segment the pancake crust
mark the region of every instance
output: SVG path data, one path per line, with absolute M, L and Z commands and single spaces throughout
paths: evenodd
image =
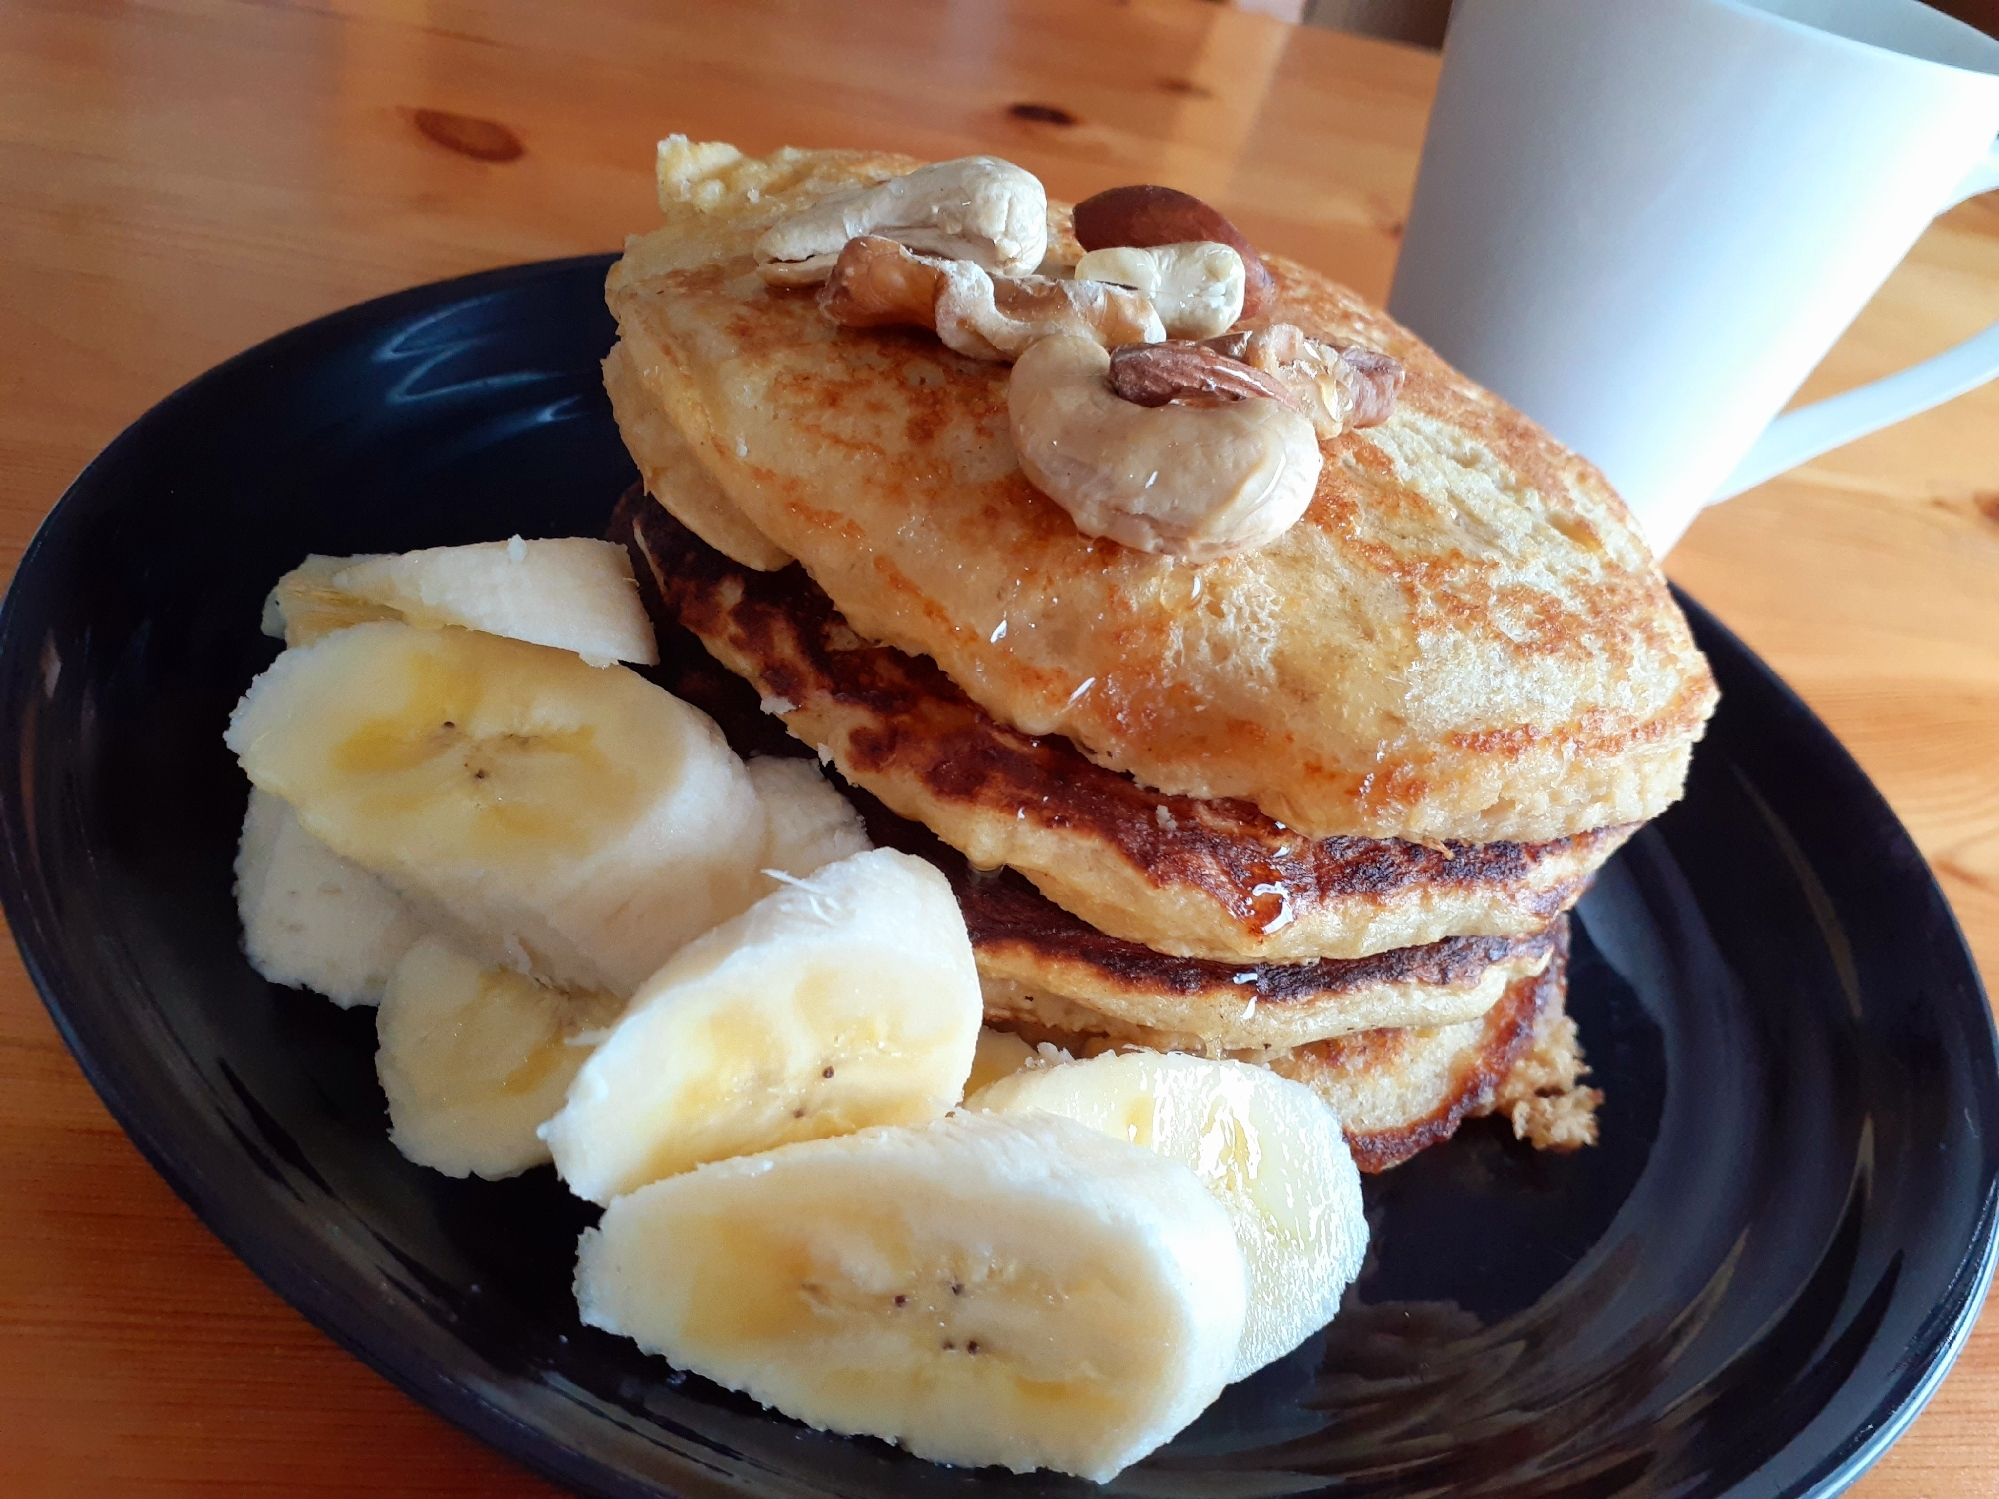
M 709 546 L 750 570 L 771 570 L 785 567 L 793 559 L 760 533 L 726 497 L 661 410 L 649 398 L 642 377 L 626 345 L 616 343 L 603 364 L 603 378 L 623 440 L 642 475 L 644 486 L 677 520 Z
M 832 188 L 908 170 L 902 157 L 792 152 L 751 163 L 727 146 L 663 142 L 660 181 L 665 228 L 630 243 L 606 295 L 652 396 L 756 530 L 801 561 L 860 635 L 933 660 L 985 710 L 1029 734 L 1063 734 L 1098 762 L 1174 795 L 1242 799 L 1310 835 L 1540 842 L 1651 817 L 1679 795 L 1689 752 L 1715 702 L 1715 687 L 1635 523 L 1600 474 L 1347 290 L 1308 270 L 1273 258 L 1279 299 L 1266 318 L 1395 356 L 1408 377 L 1388 422 L 1322 443 L 1324 473 L 1304 519 L 1264 550 L 1194 566 L 1087 537 L 1020 473 L 1007 430 L 1006 366 L 969 362 L 921 331 L 834 328 L 807 293 L 772 290 L 753 274 L 750 247 L 762 228 Z
M 1565 1013 L 1567 917 L 1557 924 L 1557 951 L 1540 974 L 1515 979 L 1483 1018 L 1435 1028 L 1371 1030 L 1278 1053 L 1234 1053 L 1236 1059 L 1262 1064 L 1313 1089 L 1338 1114 L 1360 1170 L 1377 1174 L 1450 1137 L 1466 1118 L 1497 1114 L 1510 1120 L 1516 1136 L 1544 1149 L 1564 1150 L 1595 1143 L 1599 1091 L 1578 1084 L 1586 1070 L 1574 1022 Z M 1202 1050 L 1134 1035 L 1115 1021 L 1076 1006 L 1055 1019 L 1037 1016 L 998 1019 L 996 1023 L 1034 1042 L 1048 1041 L 1080 1057 L 1133 1045 L 1175 1050 Z
M 1458 937 L 1356 959 L 1328 959 L 1296 964 L 1245 965 L 1171 956 L 1103 933 L 1055 905 L 1012 870 L 980 873 L 920 827 L 894 815 L 871 797 L 857 796 L 872 841 L 927 858 L 944 871 L 966 917 L 989 1017 L 1050 1019 L 1078 1011 L 1111 1017 L 1128 1037 L 1157 1047 L 1210 1053 L 1291 1047 L 1381 1027 L 1434 1027 L 1478 1018 L 1486 1013 L 1516 979 L 1543 971 L 1556 943 L 1548 933 L 1516 938 Z
M 668 609 L 722 663 L 751 682 L 799 740 L 826 749 L 844 777 L 924 824 L 982 868 L 1019 868 L 1046 896 L 1096 929 L 1167 953 L 1232 962 L 1299 962 L 1323 956 L 1356 957 L 1463 936 L 1531 936 L 1577 899 L 1596 868 L 1624 841 L 1629 829 L 1608 829 L 1550 843 L 1425 846 L 1398 840 L 1304 838 L 1242 801 L 1207 801 L 1152 792 L 1091 761 L 1060 736 L 1031 736 L 998 724 L 928 661 L 862 642 L 800 567 L 762 573 L 725 558 L 656 505 L 633 509 L 634 567 L 654 580 Z M 1060 992 L 1082 999 L 1087 992 L 1066 984 Z
M 1566 995 L 1567 917 L 1563 917 L 1555 957 L 1538 976 L 1517 981 L 1481 1019 L 1431 1030 L 1378 1030 L 1316 1043 L 1268 1060 L 1271 1069 L 1313 1088 L 1341 1117 L 1362 1170 L 1379 1171 L 1453 1135 L 1463 1119 L 1494 1112 L 1510 1077 L 1561 1018 Z
M 947 876 L 965 917 L 986 993 L 995 1014 L 1015 1014 L 1022 1008 L 1115 1014 L 1130 1035 L 1164 1035 L 1199 1051 L 1282 1048 L 1375 1025 L 1433 1025 L 1483 1014 L 1514 975 L 1544 967 L 1552 943 L 1543 935 L 1514 938 L 1462 937 L 1359 959 L 1333 959 L 1297 964 L 1236 964 L 1173 956 L 1100 932 L 1047 899 L 1016 871 L 980 872 L 921 824 L 899 816 L 867 792 L 834 779 L 862 814 L 872 841 L 927 859 Z M 740 754 L 800 755 L 804 751 L 775 716 L 760 709 L 756 688 L 718 665 L 666 607 L 653 566 L 634 534 L 634 522 L 659 508 L 635 485 L 614 514 L 609 536 L 632 551 L 642 601 L 655 622 L 661 657 L 655 680 L 712 716 Z

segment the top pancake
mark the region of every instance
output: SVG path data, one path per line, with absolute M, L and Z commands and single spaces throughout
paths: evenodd
M 1063 734 L 1099 762 L 1171 794 L 1241 798 L 1312 836 L 1541 841 L 1653 816 L 1679 794 L 1689 751 L 1716 699 L 1712 680 L 1634 522 L 1599 474 L 1348 291 L 1305 269 L 1273 260 L 1280 298 L 1266 319 L 1393 354 L 1409 375 L 1388 422 L 1323 443 L 1324 472 L 1306 517 L 1265 549 L 1195 566 L 1086 536 L 1020 473 L 1007 429 L 1007 366 L 962 359 L 924 331 L 837 329 L 808 293 L 769 289 L 754 273 L 751 247 L 763 228 L 831 189 L 909 170 L 907 158 L 791 151 L 753 162 L 722 146 L 662 145 L 660 186 L 667 227 L 629 243 L 607 296 L 643 382 L 756 530 L 799 559 L 858 632 L 934 661 L 993 716 L 1033 734 Z

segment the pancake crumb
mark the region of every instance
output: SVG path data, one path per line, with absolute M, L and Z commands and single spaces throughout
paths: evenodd
M 1574 1019 L 1561 1013 L 1540 1029 L 1528 1051 L 1519 1059 L 1496 1091 L 1490 1111 L 1510 1119 L 1516 1137 L 1541 1150 L 1567 1151 L 1597 1143 L 1598 1130 L 1595 1112 L 1605 1099 L 1601 1089 L 1579 1085 L 1580 1078 L 1588 1073 Z

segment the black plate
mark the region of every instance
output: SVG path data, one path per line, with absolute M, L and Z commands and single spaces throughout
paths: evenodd
M 230 865 L 247 786 L 221 741 L 228 709 L 276 649 L 256 628 L 262 594 L 300 556 L 598 530 L 632 473 L 599 386 L 597 363 L 613 337 L 596 258 L 501 271 L 404 293 L 315 322 L 228 362 L 148 413 L 88 468 L 34 539 L 0 616 L 6 915 L 53 1016 L 95 1087 L 150 1160 L 225 1242 L 303 1313 L 421 1400 L 526 1463 L 592 1494 L 943 1496 L 1089 1493 L 1080 1480 L 931 1467 L 880 1444 L 815 1434 L 579 1324 L 568 1292 L 574 1239 L 592 1215 L 542 1170 L 508 1183 L 455 1182 L 406 1164 L 387 1143 L 370 1015 L 260 981 L 238 953 Z M 1791 692 L 1710 617 L 1688 606 L 1725 693 L 1684 800 L 1620 855 L 1582 907 L 1571 1003 L 1607 1097 L 1601 1146 L 1569 1156 L 1536 1155 L 1490 1120 L 1367 1186 L 1376 1247 L 1341 1319 L 1291 1356 L 1231 1390 L 1180 1439 L 1116 1481 L 1119 1491 L 1187 1499 L 1289 1495 L 1829 1495 L 1851 1480 L 1915 1414 L 1966 1337 L 1992 1273 L 1999 1192 L 1999 1072 L 1992 1019 L 1960 933 L 1914 846 L 1848 756 Z

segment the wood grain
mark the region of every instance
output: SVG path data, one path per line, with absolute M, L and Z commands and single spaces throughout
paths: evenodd
M 7 572 L 75 471 L 124 424 L 183 381 L 260 338 L 358 299 L 487 265 L 608 248 L 651 218 L 650 142 L 673 129 L 766 149 L 782 143 L 876 145 L 932 156 L 990 150 L 1022 162 L 1069 198 L 1129 180 L 1166 180 L 1215 199 L 1258 241 L 1385 295 L 1437 63 L 1432 56 L 1187 0 L 1043 0 L 940 6 L 909 0 L 694 0 L 559 7 L 512 0 L 163 0 L 121 5 L 4 2 L 0 7 L 0 557 Z M 10 950 L 0 971 L 0 1494 L 528 1495 L 551 1490 L 418 1407 L 308 1326 L 205 1232 L 137 1155 L 79 1076 Z M 1881 785 L 1935 865 L 1987 973 L 1999 963 L 1999 385 L 1834 454 L 1700 519 L 1670 561 L 1671 570 L 1802 691 Z M 1810 395 L 1886 372 L 1999 318 L 1999 202 L 1987 198 L 1941 220 L 1815 377 Z M 1854 1492 L 1866 1499 L 1999 1495 L 1999 1318 L 1988 1317 L 1929 1410 Z

